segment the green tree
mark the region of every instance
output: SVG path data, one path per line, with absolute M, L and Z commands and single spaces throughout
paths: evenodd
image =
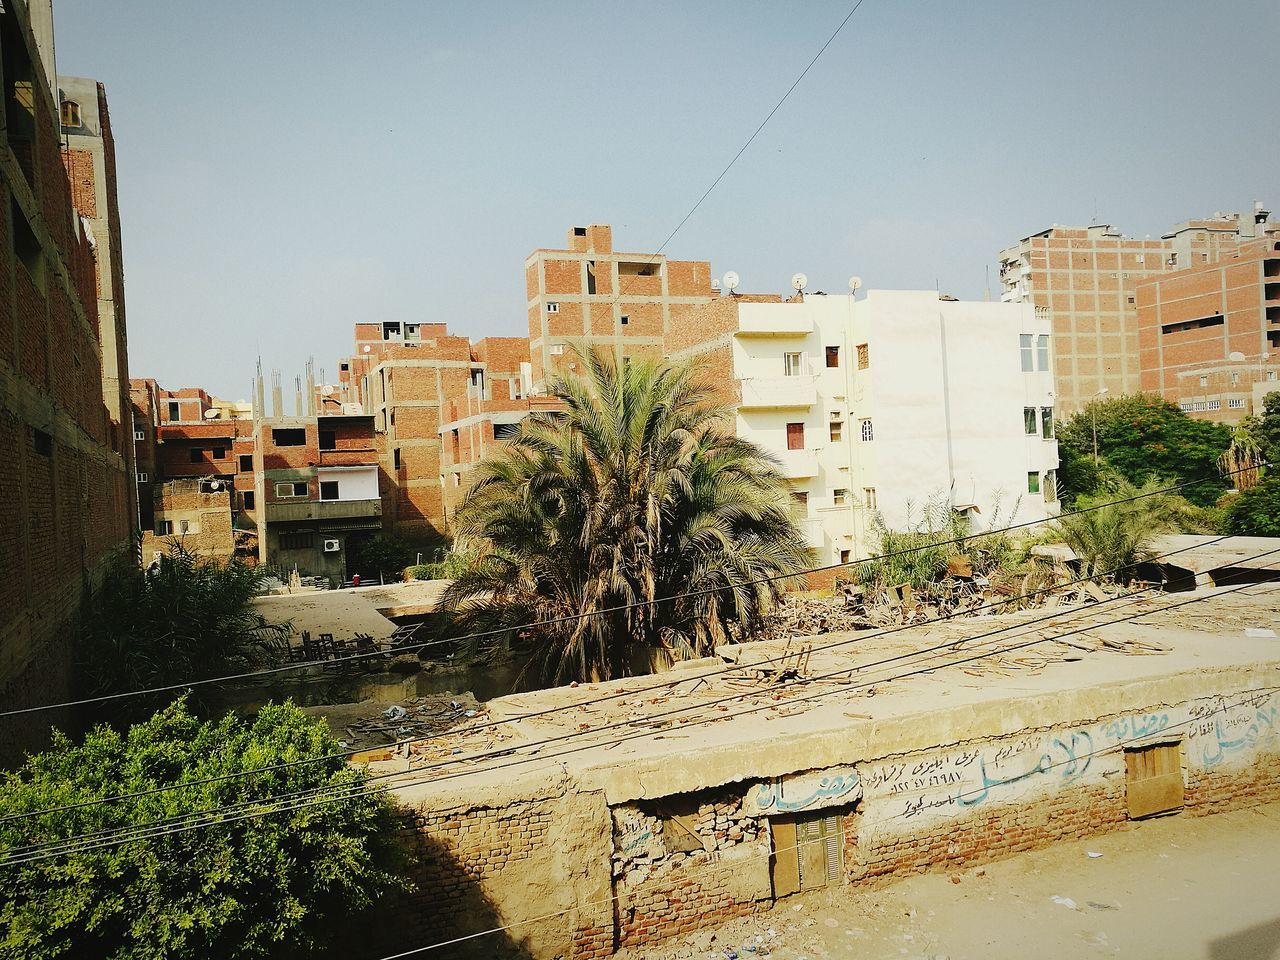
M 791 576 L 811 565 L 812 555 L 792 517 L 788 485 L 769 455 L 731 434 L 729 412 L 712 404 L 689 366 L 640 361 L 618 366 L 602 354 L 577 354 L 585 373 L 556 381 L 551 389 L 564 405 L 563 414 L 528 417 L 501 452 L 478 467 L 475 482 L 457 518 L 458 543 L 480 556 L 448 589 L 443 600 L 460 630 L 511 629 L 522 623 L 540 624 L 526 631 L 536 650 L 529 665 L 549 680 L 603 679 L 645 670 L 636 657 L 660 646 L 677 660 L 703 655 L 730 636 L 731 625 L 742 635 L 752 634 L 780 595 L 782 582 L 753 583 L 762 578 Z M 617 611 L 610 608 L 695 591 L 697 596 Z M 594 616 L 562 622 L 558 619 L 597 612 Z
M 1133 579 L 1136 566 L 1154 557 L 1151 547 L 1152 540 L 1160 535 L 1196 527 L 1198 511 L 1181 496 L 1157 493 L 1170 484 L 1158 478 L 1152 478 L 1139 488 L 1122 479 L 1107 492 L 1077 498 L 1075 510 L 1082 511 L 1060 517 L 1051 526 L 1076 555 L 1082 576 L 1125 583 Z
M 1224 476 L 1237 490 L 1244 491 L 1258 485 L 1264 460 L 1262 449 L 1256 437 L 1258 426 L 1255 418 L 1247 418 L 1231 430 L 1231 440 L 1227 449 L 1219 456 L 1218 464 Z
M 1059 426 L 1057 434 L 1061 461 L 1069 465 L 1067 481 L 1080 485 L 1068 491 L 1074 497 L 1099 493 L 1099 487 L 1084 488 L 1088 469 L 1081 469 L 1080 460 L 1092 461 L 1095 417 L 1099 460 L 1127 482 L 1140 487 L 1155 476 L 1174 482 L 1208 479 L 1185 488 L 1185 496 L 1198 506 L 1212 505 L 1231 485 L 1218 477 L 1217 460 L 1230 444 L 1230 431 L 1221 424 L 1191 418 L 1175 404 L 1153 395 L 1139 394 L 1115 398 L 1096 399 Z
M 388 580 L 395 581 L 402 579 L 403 571 L 416 560 L 416 551 L 408 543 L 393 535 L 385 533 L 378 533 L 360 545 L 356 553 L 356 568 L 353 572 L 360 573 L 366 583 L 375 582 L 380 576 Z
M 1273 391 L 1264 395 L 1262 415 L 1258 419 L 1255 438 L 1261 449 L 1265 463 L 1280 463 L 1280 392 Z
M 178 542 L 144 572 L 127 552 L 112 557 L 101 585 L 89 594 L 81 620 L 78 680 L 85 695 L 100 696 L 215 676 L 247 669 L 279 656 L 289 627 L 271 623 L 250 605 L 268 576 L 262 568 L 247 566 L 238 560 L 222 561 L 193 555 Z M 132 698 L 105 705 L 102 716 L 116 719 L 138 719 L 172 698 L 166 695 L 162 699 Z
M 1255 536 L 1280 537 L 1280 471 L 1264 478 L 1258 485 L 1244 491 L 1230 503 L 1227 509 L 1226 530 L 1232 534 Z
M 357 793 L 339 800 L 261 816 L 224 819 L 202 827 L 12 866 L 0 864 L 0 955 L 8 957 L 131 960 L 241 959 L 315 956 L 315 949 L 340 937 L 343 925 L 386 892 L 402 887 L 391 806 L 383 793 L 358 793 L 368 775 L 337 758 L 208 783 L 200 781 L 280 763 L 324 757 L 341 751 L 324 722 L 312 720 L 291 704 L 265 706 L 251 725 L 230 717 L 201 723 L 180 700 L 123 735 L 107 725 L 94 728 L 79 745 L 56 732 L 53 747 L 0 779 L 0 852 L 102 831 L 110 831 L 302 791 L 335 789 Z M 67 807 L 108 796 L 139 793 L 181 782 L 192 786 L 89 806 Z M 13 820 L 58 805 L 62 810 Z

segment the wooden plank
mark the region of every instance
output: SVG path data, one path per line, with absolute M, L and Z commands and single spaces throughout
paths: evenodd
M 772 869 L 773 893 L 775 898 L 799 892 L 800 888 L 799 859 L 796 847 L 797 835 L 795 822 L 788 818 L 770 818 L 769 822 L 773 846 Z
M 1184 785 L 1181 767 L 1181 744 L 1163 744 L 1126 751 L 1126 799 L 1129 818 L 1136 819 L 1179 810 L 1184 806 Z

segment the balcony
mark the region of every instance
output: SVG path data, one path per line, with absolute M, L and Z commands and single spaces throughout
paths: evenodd
M 806 376 L 791 376 L 789 377 L 765 378 L 756 377 L 743 379 L 741 383 L 741 409 L 792 408 L 808 408 L 816 402 L 816 388 L 813 378 Z
M 375 466 L 378 462 L 377 450 L 373 447 L 361 448 L 323 449 L 319 451 L 319 466 Z
M 814 326 L 811 314 L 798 304 L 742 304 L 739 309 L 739 324 L 738 335 L 746 337 L 803 337 L 813 332 Z
M 814 549 L 822 549 L 825 544 L 825 536 L 821 520 L 817 518 L 796 518 L 796 525 L 802 532 L 805 545 Z
M 373 518 L 380 517 L 382 513 L 381 499 L 367 499 L 365 500 L 340 500 L 322 501 L 304 500 L 267 502 L 266 507 L 266 519 L 268 523 L 313 520 L 336 520 L 356 518 Z
M 818 473 L 818 464 L 816 452 L 807 450 L 788 450 L 775 453 L 781 465 L 781 474 L 788 479 L 802 479 L 815 477 Z

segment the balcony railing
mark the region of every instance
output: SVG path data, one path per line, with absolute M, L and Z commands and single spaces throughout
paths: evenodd
M 814 326 L 812 318 L 807 311 L 792 305 L 769 304 L 765 305 L 744 304 L 740 307 L 738 336 L 759 337 L 803 337 L 813 332 Z
M 349 466 L 376 465 L 378 460 L 377 451 L 373 446 L 365 448 L 348 448 L 319 451 L 320 455 L 319 463 L 323 466 Z
M 816 386 L 812 378 L 805 376 L 792 376 L 788 377 L 764 378 L 758 377 L 748 378 L 741 380 L 741 407 L 745 409 L 784 408 L 800 408 L 812 406 L 816 401 Z
M 324 501 L 306 500 L 269 502 L 264 506 L 267 522 L 279 522 L 313 520 L 332 520 L 350 518 L 369 518 L 382 516 L 382 505 L 380 499 L 367 499 L 363 500 L 330 500 Z

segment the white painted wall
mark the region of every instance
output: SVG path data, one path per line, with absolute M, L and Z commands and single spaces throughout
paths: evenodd
M 320 482 L 338 481 L 339 485 L 338 501 L 349 501 L 378 499 L 378 470 L 376 466 L 352 468 L 323 468 L 316 470 Z
M 877 511 L 892 529 L 908 529 L 922 520 L 926 503 L 942 499 L 952 506 L 977 505 L 977 528 L 1043 519 L 1057 512 L 1057 500 L 1044 500 L 1045 473 L 1057 469 L 1057 441 L 1024 434 L 1023 408 L 1052 407 L 1052 370 L 1022 371 L 1018 335 L 1050 333 L 1031 305 L 943 301 L 934 292 L 869 291 L 865 298 L 809 295 L 803 303 L 741 305 L 739 332 L 733 343 L 735 378 L 783 378 L 785 352 L 801 352 L 805 359 L 802 376 L 815 390 L 812 404 L 738 410 L 738 434 L 787 459 L 786 423 L 804 422 L 806 448 L 817 461 L 817 476 L 793 478 L 792 486 L 808 495 L 808 515 L 822 562 L 838 561 L 845 550 L 854 558 L 869 555 L 877 546 L 864 490 L 874 488 Z M 871 360 L 867 369 L 858 371 L 856 347 L 866 342 Z M 874 437 L 869 443 L 860 439 L 862 419 L 871 419 Z M 839 347 L 839 366 L 826 367 L 827 346 Z M 1028 472 L 1036 472 L 1042 492 L 1028 493 Z M 841 440 L 830 439 L 831 421 L 841 423 Z M 834 502 L 836 490 L 848 490 L 843 506 Z M 744 383 L 744 396 L 767 396 Z

